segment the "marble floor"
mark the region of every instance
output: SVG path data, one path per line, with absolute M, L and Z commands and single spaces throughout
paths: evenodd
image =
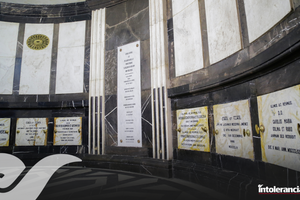
M 55 199 L 64 200 L 112 200 L 116 199 L 141 200 L 220 200 L 230 200 L 230 198 L 218 192 L 208 188 L 182 180 L 171 178 L 170 179 L 140 174 L 121 171 L 102 169 L 75 167 L 62 167 L 53 175 L 37 200 L 51 200 Z

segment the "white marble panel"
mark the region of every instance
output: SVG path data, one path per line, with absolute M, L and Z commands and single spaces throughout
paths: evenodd
M 249 40 L 250 43 L 257 39 L 271 28 L 277 23 L 286 15 L 291 11 L 291 5 L 290 0 L 246 0 L 244 1 L 245 7 L 246 17 L 248 30 Z
M 216 152 L 219 154 L 229 155 L 239 157 L 241 157 L 253 160 L 254 156 L 251 122 L 249 102 L 248 100 L 242 100 L 235 102 L 230 103 L 215 105 L 213 106 L 214 118 L 214 122 L 216 145 Z
M 191 4 L 196 1 L 198 0 L 173 0 L 172 1 L 172 8 L 173 16 L 177 15 L 178 13 L 182 11 Z
M 298 171 L 300 171 L 300 123 L 300 85 L 299 85 L 275 92 L 257 97 L 259 118 L 259 126 L 263 126 L 265 130 L 261 132 L 259 132 L 261 139 L 262 161 L 285 167 Z
M 45 4 L 43 5 L 52 4 L 63 4 L 79 2 L 83 2 L 86 0 L 0 0 L 0 2 L 16 3 L 21 4 Z
M 12 94 L 13 85 L 13 81 L 15 62 L 15 57 L 4 57 L 0 56 L 0 94 Z
M 0 147 L 3 146 L 9 146 L 10 127 L 11 119 L 9 118 L 0 118 Z
M 18 146 L 46 146 L 47 144 L 48 124 L 48 119 L 46 118 L 19 118 L 17 119 L 16 132 L 16 138 L 15 145 Z
M 194 1 L 193 3 L 188 6 L 182 11 L 175 15 L 173 14 L 174 43 L 175 59 L 175 68 L 176 76 L 180 76 L 203 68 L 203 61 L 202 44 L 200 24 L 199 8 L 198 1 Z M 178 4 L 178 1 L 173 2 Z
M 215 63 L 227 57 L 232 54 L 241 49 L 241 38 L 238 17 L 236 0 L 205 0 L 206 15 L 207 27 L 208 40 L 209 54 L 210 64 Z
M 1 46 L 0 51 L 0 56 L 10 57 L 14 57 L 16 56 L 16 52 L 18 35 L 19 24 L 17 23 L 4 22 L 0 22 L 0 42 Z
M 56 94 L 73 93 L 83 93 L 83 77 L 84 69 L 85 31 L 85 21 L 79 21 L 81 22 L 61 23 L 59 29 L 57 64 L 56 85 Z
M 20 82 L 20 86 L 19 93 L 22 94 L 49 94 L 50 75 L 52 52 L 53 26 L 53 24 L 26 24 L 25 29 L 23 49 L 22 61 Z M 29 37 L 35 34 L 42 34 L 47 36 L 50 40 L 49 44 L 45 49 L 39 50 L 32 50 L 27 46 L 26 42 Z
M 78 46 L 80 47 L 64 48 L 59 48 L 58 51 L 57 63 L 56 86 L 56 94 L 73 93 L 82 93 L 83 91 L 83 80 L 84 52 L 84 46 Z
M 59 33 L 58 44 L 58 48 L 68 47 L 83 46 L 85 43 L 85 37 L 86 21 L 77 21 L 79 22 L 60 23 L 59 26 Z
M 141 111 L 141 77 L 140 70 L 141 66 L 140 53 L 140 41 L 124 45 L 118 48 L 118 100 L 117 104 L 118 108 L 118 146 L 129 147 L 142 147 L 142 140 Z
M 12 94 L 13 83 L 13 79 L 15 63 L 15 60 L 17 45 L 19 23 L 0 22 L 0 42 L 1 46 L 0 51 L 0 86 L 1 84 L 0 90 L 0 94 Z

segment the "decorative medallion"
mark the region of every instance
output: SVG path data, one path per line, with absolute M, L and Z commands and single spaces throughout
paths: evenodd
M 36 34 L 31 36 L 27 39 L 27 46 L 31 49 L 36 50 L 40 50 L 44 49 L 48 46 L 50 41 L 48 37 L 45 35 L 40 34 Z

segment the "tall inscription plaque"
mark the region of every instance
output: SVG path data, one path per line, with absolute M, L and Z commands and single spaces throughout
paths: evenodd
M 249 105 L 248 99 L 240 101 L 224 104 L 215 105 L 213 106 L 215 134 L 216 142 L 216 151 L 217 153 L 250 159 L 254 160 L 253 144 L 251 126 L 251 121 Z
M 48 124 L 48 119 L 46 118 L 19 118 L 17 119 L 16 132 L 16 140 L 15 142 L 16 146 L 43 146 L 47 145 Z
M 198 108 L 197 108 L 177 110 L 177 125 L 178 149 L 182 149 L 189 150 L 209 152 L 210 151 L 209 140 L 208 120 L 208 116 L 207 107 L 200 107 Z
M 10 123 L 11 119 L 9 118 L 0 118 L 0 146 L 9 146 L 9 142 L 10 130 Z
M 258 102 L 259 120 L 261 130 L 257 127 L 257 131 L 260 135 L 261 139 L 262 159 L 266 162 L 285 167 L 295 170 L 300 171 L 300 85 L 298 85 L 293 87 L 257 97 Z
M 140 41 L 132 43 L 119 47 L 118 48 L 118 104 L 117 102 L 118 110 L 118 146 L 131 147 L 142 147 L 141 112 L 141 93 L 140 64 Z
M 54 135 L 53 144 L 56 145 L 81 145 L 82 143 L 82 118 L 80 117 L 57 117 L 59 118 L 54 118 Z

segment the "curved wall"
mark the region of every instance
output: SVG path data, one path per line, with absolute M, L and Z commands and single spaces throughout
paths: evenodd
M 10 121 L 3 122 L 9 125 L 9 142 L 0 148 L 0 151 L 17 155 L 30 165 L 40 158 L 53 153 L 75 154 L 83 159 L 82 165 L 89 166 L 125 170 L 161 176 L 180 178 L 201 184 L 241 199 L 257 198 L 257 185 L 298 186 L 300 165 L 297 161 L 300 136 L 298 132 L 299 78 L 299 1 L 255 1 L 241 0 L 224 2 L 207 0 L 193 1 L 170 0 L 166 1 L 128 0 L 130 1 L 90 1 L 61 5 L 24 5 L 1 3 L 0 24 L 1 44 L 0 55 L 1 71 L 0 117 Z M 118 142 L 118 103 L 119 99 L 118 86 L 118 47 L 137 41 L 140 41 L 141 71 L 141 123 L 142 147 L 119 147 Z M 47 127 L 46 144 L 37 146 L 17 146 L 18 118 L 30 118 L 47 119 Z M 56 120 L 69 119 L 82 119 L 81 142 L 76 145 L 55 145 Z M 28 48 L 25 42 L 29 36 L 36 33 L 47 35 L 50 39 L 50 45 L 44 50 L 37 52 Z M 199 135 L 206 140 L 197 141 Z M 263 124 L 264 132 L 258 129 Z M 95 14 L 99 8 L 102 14 Z

